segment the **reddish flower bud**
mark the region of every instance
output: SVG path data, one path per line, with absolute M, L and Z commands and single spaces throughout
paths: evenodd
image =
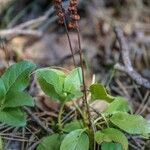
M 64 17 L 64 13 L 61 11 L 60 10 L 57 14 L 58 17 L 63 18 Z
M 70 22 L 68 25 L 68 28 L 71 29 L 75 29 L 76 28 L 76 24 L 74 22 Z
M 64 20 L 65 12 L 63 8 L 61 2 L 62 4 L 62 0 L 53 0 L 54 4 L 54 9 L 55 7 L 56 14 L 58 17 L 58 23 L 62 25 L 64 24 Z
M 64 23 L 64 21 L 60 19 L 58 21 L 59 24 L 63 25 Z
M 76 21 L 80 20 L 80 17 L 77 13 L 76 15 L 72 15 L 71 18 Z
M 77 5 L 77 1 L 70 1 L 70 6 L 76 6 Z
M 71 11 L 74 12 L 72 11 L 77 11 L 76 8 L 77 7 L 71 6 L 70 8 L 70 5 L 68 9 L 71 13 Z

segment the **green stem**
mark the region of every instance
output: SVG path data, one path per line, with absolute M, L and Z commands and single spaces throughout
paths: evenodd
M 102 119 L 103 118 L 106 123 L 106 124 L 109 129 L 109 124 L 105 116 L 105 114 L 104 116 L 101 112 Z
M 90 145 L 90 150 L 93 150 L 94 144 L 94 133 L 92 129 L 89 129 L 89 133 Z
M 58 119 L 58 126 L 61 131 L 63 129 L 62 124 L 61 120 L 62 122 L 61 116 L 62 118 L 63 110 L 65 105 L 65 101 L 61 103 L 60 112 L 59 110 Z
M 82 111 L 78 105 L 74 100 L 73 102 L 76 108 L 79 112 L 81 116 L 83 119 L 84 120 L 85 119 L 84 115 Z

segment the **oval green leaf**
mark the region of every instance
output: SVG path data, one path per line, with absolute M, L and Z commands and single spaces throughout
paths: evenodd
M 60 150 L 89 150 L 89 138 L 87 134 L 86 134 L 84 129 L 78 129 L 76 130 L 75 130 L 71 132 L 67 135 L 66 136 L 63 140 L 61 145 Z
M 21 62 L 14 64 L 8 68 L 5 72 L 1 77 L 1 81 L 2 80 L 5 87 L 5 94 L 9 93 L 9 91 L 22 91 L 28 86 L 29 80 L 29 75 L 31 72 L 32 71 L 36 68 L 36 65 L 29 61 L 21 61 Z
M 65 124 L 64 129 L 65 132 L 70 132 L 74 130 L 81 129 L 83 129 L 84 126 L 82 121 L 80 120 L 75 120 L 69 123 Z
M 138 115 L 132 115 L 122 112 L 117 112 L 119 113 L 115 113 L 110 119 L 111 122 L 118 127 L 128 133 L 133 134 L 137 134 L 146 135 L 150 133 L 150 123 L 147 122 L 142 116 Z
M 8 109 L 4 109 L 4 111 L 0 111 L 0 122 L 2 122 L 15 127 L 24 127 L 26 124 L 26 114 L 23 112 L 18 108 L 6 108 Z
M 34 106 L 34 102 L 31 96 L 29 95 L 27 94 L 29 93 L 23 92 L 13 92 L 15 91 L 11 92 L 10 90 L 9 94 L 7 94 L 5 98 L 5 102 L 3 106 L 3 108 L 10 108 L 14 107 L 27 106 Z
M 99 100 L 97 99 L 101 100 L 104 100 L 110 103 L 114 100 L 114 97 L 108 94 L 104 86 L 100 84 L 96 83 L 97 84 L 92 84 L 90 87 L 91 96 L 92 100 Z
M 97 131 L 95 134 L 95 139 L 98 144 L 102 144 L 104 142 L 113 142 L 120 143 L 122 146 L 123 150 L 128 150 L 128 141 L 126 137 L 122 132 L 117 129 L 111 128 L 107 128 L 101 131 Z
M 38 146 L 36 150 L 60 150 L 60 145 L 63 138 L 63 136 L 58 134 L 54 134 L 43 138 L 41 142 Z
M 110 103 L 108 107 L 104 112 L 106 114 L 113 114 L 117 112 L 121 112 L 119 111 L 124 112 L 128 112 L 129 110 L 129 108 L 127 100 L 122 97 L 115 97 L 114 101 Z
M 76 68 L 72 70 L 66 77 L 64 83 L 64 92 L 66 92 L 68 94 L 67 99 L 68 100 L 75 98 L 81 97 L 83 94 L 81 91 L 80 87 L 82 83 L 82 73 L 81 68 Z
M 44 92 L 45 94 L 49 96 L 55 100 L 63 100 L 63 84 L 65 76 L 66 75 L 62 72 L 54 69 L 48 68 L 43 68 L 45 69 L 41 69 L 37 70 L 36 74 L 38 81 L 40 85 L 40 86 Z
M 0 78 L 0 105 L 1 103 L 4 98 L 6 92 L 3 80 Z
M 122 148 L 121 144 L 117 143 L 110 142 L 108 143 L 109 142 L 104 142 L 103 144 L 102 142 L 101 150 L 122 150 Z

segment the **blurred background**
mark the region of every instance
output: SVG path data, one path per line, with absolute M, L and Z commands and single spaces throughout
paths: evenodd
M 118 95 L 126 97 L 131 105 L 134 113 L 141 114 L 150 121 L 150 91 L 144 87 L 140 86 L 125 73 L 114 69 L 114 65 L 119 62 L 122 63 L 120 47 L 116 39 L 116 36 L 114 32 L 114 27 L 119 27 L 123 30 L 130 52 L 130 58 L 132 62 L 133 68 L 150 82 L 150 0 L 78 0 L 78 11 L 81 17 L 79 23 L 82 39 L 81 37 L 82 48 L 84 59 L 87 85 L 91 85 L 93 74 L 95 75 L 96 80 L 104 84 L 112 95 Z M 4 71 L 7 66 L 7 60 L 10 64 L 23 59 L 30 59 L 37 63 L 38 67 L 53 66 L 65 67 L 66 69 L 70 69 L 74 67 L 72 61 L 72 59 L 64 27 L 60 26 L 57 22 L 57 17 L 54 11 L 52 0 L 0 0 L 0 74 Z M 42 110 L 57 109 L 57 104 L 51 104 L 39 91 L 39 90 L 34 83 L 35 88 L 31 92 L 32 95 L 37 98 L 37 105 Z M 138 138 L 129 137 L 130 143 L 130 148 L 134 150 L 150 149 L 150 140 L 142 140 Z M 78 49 L 77 33 L 70 29 L 70 36 L 74 50 Z M 67 10 L 69 1 L 65 0 L 63 2 L 63 7 Z M 3 50 L 4 46 L 8 51 L 7 59 Z M 78 54 L 75 55 L 76 61 L 79 65 L 79 59 Z M 8 147 L 12 146 L 9 142 Z M 0 132 L 4 132 L 1 129 Z

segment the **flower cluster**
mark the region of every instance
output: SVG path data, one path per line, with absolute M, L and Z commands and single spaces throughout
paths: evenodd
M 70 20 L 68 24 L 68 28 L 71 29 L 76 29 L 77 25 L 76 27 L 76 20 L 77 22 L 80 18 L 80 17 L 77 11 L 77 0 L 70 0 L 69 6 L 68 9 L 70 16 Z M 65 12 L 62 6 L 62 0 L 54 0 L 54 5 L 56 13 L 59 19 L 59 23 L 62 24 L 64 24 L 65 18 Z
M 54 5 L 56 13 L 59 19 L 59 21 L 58 19 L 59 24 L 64 24 L 64 19 L 65 15 L 64 10 L 62 7 L 62 0 L 54 0 Z
M 70 4 L 69 5 L 68 10 L 70 14 L 71 21 L 69 22 L 68 27 L 72 29 L 76 28 L 76 21 L 80 20 L 80 17 L 77 11 L 77 0 L 70 0 Z

